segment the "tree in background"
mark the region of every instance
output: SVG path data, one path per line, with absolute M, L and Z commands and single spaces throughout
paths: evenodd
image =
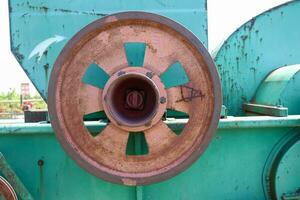
M 0 113 L 22 113 L 22 111 L 20 107 L 20 97 L 17 93 L 15 89 L 11 89 L 6 93 L 2 92 L 0 95 Z
M 21 95 L 18 95 L 15 89 L 11 89 L 11 87 L 7 93 L 2 92 L 0 95 L 0 100 L 19 100 L 20 96 Z
M 1 117 L 1 113 L 10 113 L 15 115 L 16 114 L 22 114 L 23 112 L 21 102 L 21 98 L 20 94 L 17 93 L 15 89 L 10 89 L 9 91 L 5 93 L 5 92 L 0 93 L 0 119 Z M 23 99 L 23 104 L 27 101 L 31 102 L 32 106 L 32 108 L 30 109 L 37 110 L 45 110 L 47 109 L 47 105 L 43 100 L 40 95 L 36 94 L 32 96 L 27 96 L 24 98 Z

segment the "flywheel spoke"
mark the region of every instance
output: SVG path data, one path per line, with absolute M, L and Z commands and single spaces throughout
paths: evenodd
M 177 136 L 163 121 L 161 121 L 153 127 L 145 131 L 145 135 L 150 155 L 153 154 L 157 154 L 170 147 L 170 145 L 174 144 L 175 140 L 176 140 Z
M 105 127 L 95 138 L 97 145 L 101 146 L 103 148 L 111 154 L 112 154 L 116 156 L 125 156 L 126 154 L 126 147 L 129 133 L 128 132 L 118 128 L 111 123 Z
M 80 87 L 80 91 L 79 96 L 80 94 L 79 101 L 80 105 L 79 106 L 80 109 L 82 114 L 85 115 L 101 111 L 103 111 L 103 106 L 101 101 L 100 100 L 102 96 L 102 90 L 99 89 L 90 85 L 83 84 L 81 88 Z

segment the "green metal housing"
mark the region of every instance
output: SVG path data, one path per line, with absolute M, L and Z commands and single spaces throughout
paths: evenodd
M 105 200 L 118 199 L 155 199 L 174 200 L 203 198 L 204 199 L 265 199 L 264 184 L 262 180 L 262 174 L 269 155 L 274 147 L 281 138 L 295 133 L 299 134 L 299 129 L 295 128 L 300 126 L 300 115 L 286 117 L 282 119 L 277 117 L 229 117 L 220 121 L 218 130 L 214 139 L 202 157 L 187 170 L 171 179 L 154 185 L 133 187 L 117 185 L 107 182 L 93 176 L 79 167 L 61 148 L 49 124 L 4 125 L 0 127 L 0 144 L 2 153 L 35 199 L 43 199 L 47 200 L 58 199 L 82 199 L 91 200 L 100 198 Z M 174 131 L 180 131 L 185 121 L 170 122 Z M 91 122 L 88 126 L 96 128 L 100 124 Z M 299 164 L 299 158 L 292 161 Z
M 253 18 L 235 31 L 222 45 L 219 49 L 215 51 L 215 60 L 221 79 L 222 84 L 223 100 L 224 105 L 228 108 L 228 115 L 245 115 L 241 104 L 250 102 L 253 98 L 258 88 L 266 77 L 273 71 L 281 67 L 298 64 L 300 63 L 299 41 L 300 29 L 298 25 L 298 20 L 300 17 L 300 1 L 292 1 L 269 10 Z M 299 98 L 299 83 L 296 79 L 290 86 L 290 93 L 294 94 L 295 99 Z M 267 95 L 272 95 L 275 89 Z M 290 99 L 285 99 L 289 101 Z

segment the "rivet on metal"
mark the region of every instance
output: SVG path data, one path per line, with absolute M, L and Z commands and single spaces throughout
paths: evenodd
M 152 122 L 151 124 L 152 121 L 150 121 L 146 123 L 145 126 L 147 127 L 151 126 Z
M 162 104 L 166 102 L 166 98 L 165 97 L 161 97 L 160 99 L 160 103 L 162 103 Z
M 38 160 L 38 164 L 39 166 L 43 166 L 44 165 L 44 161 L 42 160 Z
M 152 78 L 154 74 L 152 72 L 148 72 L 147 71 L 146 76 L 151 79 Z
M 117 75 L 120 76 L 124 75 L 126 72 L 122 71 L 119 71 Z

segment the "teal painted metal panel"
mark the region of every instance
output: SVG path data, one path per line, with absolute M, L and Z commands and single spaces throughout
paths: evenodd
M 299 43 L 300 27 L 297 22 L 300 17 L 300 1 L 292 1 L 269 10 L 255 17 L 237 29 L 223 44 L 219 50 L 215 53 L 215 61 L 217 65 L 219 73 L 221 77 L 223 96 L 223 103 L 228 109 L 228 115 L 243 115 L 242 104 L 251 101 L 258 87 L 270 72 L 280 67 L 289 65 L 300 64 L 300 58 Z
M 263 188 L 261 178 L 263 167 L 274 145 L 295 126 L 300 126 L 300 116 L 285 117 L 286 123 L 275 123 L 277 117 L 229 117 L 221 120 L 218 131 L 213 141 L 202 157 L 187 170 L 172 179 L 156 184 L 141 187 L 133 187 L 111 184 L 91 175 L 81 168 L 66 155 L 53 134 L 50 124 L 8 125 L 0 126 L 0 150 L 5 156 L 8 162 L 35 199 L 51 200 L 56 199 L 84 199 L 88 200 L 97 199 L 160 199 L 169 200 L 194 199 L 198 197 L 205 199 L 264 199 Z M 180 124 L 185 124 L 186 120 L 180 120 L 175 123 L 173 119 L 173 129 L 180 131 Z M 99 123 L 91 122 L 87 126 L 99 126 Z
M 103 111 L 99 111 L 97 112 L 91 113 L 84 115 L 84 121 L 96 121 L 100 119 L 105 120 L 103 119 L 107 119 L 106 113 Z
M 128 139 L 126 150 L 126 155 L 145 155 L 149 153 L 149 150 L 147 142 L 145 136 L 144 132 L 130 132 Z
M 125 43 L 124 46 L 125 51 L 128 64 L 128 66 L 141 67 L 144 65 L 144 60 L 146 47 L 146 43 L 128 42 L 129 43 Z
M 11 186 L 19 197 L 22 199 L 31 200 L 33 200 L 33 198 L 30 193 L 19 178 L 14 171 L 7 162 L 5 158 L 1 152 L 0 153 L 0 174 L 4 176 L 11 185 Z M 0 199 L 6 200 L 0 193 Z M 1 177 L 2 179 L 2 176 Z
M 288 196 L 299 191 L 300 187 L 300 158 L 299 154 L 300 150 L 300 140 L 299 140 L 289 148 L 285 153 L 280 161 L 280 163 L 277 170 L 275 179 L 276 181 L 276 195 L 278 199 L 282 197 L 285 193 L 287 197 Z
M 265 129 L 266 132 L 251 128 L 237 131 L 232 130 L 219 130 L 214 139 L 205 153 L 198 161 L 187 170 L 178 176 L 165 182 L 149 186 L 144 188 L 144 199 L 162 199 L 167 200 L 178 199 L 205 199 L 209 200 L 222 199 L 244 199 L 242 200 L 265 199 L 261 181 L 261 174 L 266 159 L 271 148 L 284 133 L 278 129 Z M 169 192 L 161 192 L 166 190 Z
M 105 85 L 109 78 L 109 76 L 101 67 L 94 63 L 93 63 L 91 64 L 90 64 L 85 73 L 83 77 L 82 82 L 93 86 L 98 88 L 103 89 Z
M 299 174 L 299 162 L 298 162 L 300 158 L 298 154 L 299 152 L 300 132 L 300 128 L 295 128 L 285 135 L 276 143 L 271 151 L 265 164 L 262 176 L 262 182 L 264 185 L 264 192 L 266 196 L 266 200 L 281 199 L 285 200 L 290 199 L 290 200 L 298 198 L 287 198 L 290 197 L 294 197 L 298 196 L 300 191 L 298 189 L 300 183 Z
M 153 12 L 170 18 L 182 24 L 189 29 L 207 46 L 207 17 L 206 0 L 198 0 L 200 1 L 190 0 L 183 1 L 177 0 L 137 0 L 125 1 L 113 0 L 109 1 L 101 0 L 92 0 L 82 3 L 82 0 L 75 0 L 71 2 L 58 0 L 33 0 L 29 1 L 21 0 L 9 0 L 10 17 L 11 49 L 16 58 L 26 73 L 46 101 L 48 80 L 54 63 L 59 53 L 70 38 L 82 28 L 93 21 L 109 14 L 118 12 L 135 10 Z
M 89 174 L 74 163 L 72 159 L 67 156 L 58 143 L 53 133 L 49 135 L 45 135 L 35 136 L 31 134 L 27 135 L 11 135 L 7 137 L 1 137 L 1 151 L 4 155 L 24 184 L 31 193 L 35 199 L 43 200 L 64 199 L 96 199 L 100 197 L 105 200 L 118 199 L 134 199 L 135 195 L 135 189 L 119 185 L 115 185 L 103 181 Z M 15 151 L 11 150 L 12 145 L 21 147 Z M 38 164 L 39 160 L 43 160 L 43 165 Z M 20 154 L 22 151 L 22 157 Z
M 189 82 L 189 79 L 183 67 L 179 61 L 175 62 L 175 63 L 168 67 L 166 71 L 164 71 L 160 77 L 161 81 L 164 83 L 165 87 L 165 88 L 169 88 L 178 86 L 183 85 Z

